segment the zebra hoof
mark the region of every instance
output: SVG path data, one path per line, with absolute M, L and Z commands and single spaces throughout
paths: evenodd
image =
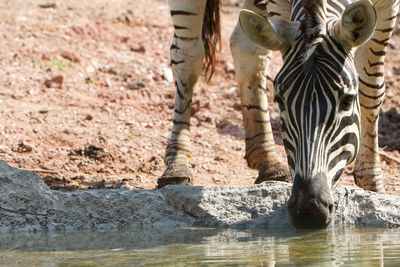
M 171 164 L 173 165 L 168 166 L 164 173 L 162 175 L 157 181 L 157 189 L 159 189 L 167 185 L 193 185 L 192 182 L 193 177 L 190 171 L 187 166 L 181 164 L 177 165 Z
M 259 175 L 255 182 L 255 184 L 260 184 L 267 181 L 281 181 L 291 183 L 292 181 L 291 176 L 285 171 L 281 169 L 262 169 L 259 171 Z

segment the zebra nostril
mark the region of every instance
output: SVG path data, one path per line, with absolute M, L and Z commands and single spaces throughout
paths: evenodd
M 330 215 L 333 211 L 333 204 L 331 204 L 328 206 L 329 211 Z

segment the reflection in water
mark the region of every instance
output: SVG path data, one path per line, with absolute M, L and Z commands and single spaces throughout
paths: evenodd
M 190 264 L 201 265 L 246 265 L 269 266 L 281 265 L 327 266 L 356 265 L 369 266 L 400 265 L 400 229 L 344 228 L 336 227 L 329 230 L 296 232 L 291 229 L 269 229 L 245 230 L 192 228 L 188 229 L 168 229 L 134 230 L 127 232 L 75 232 L 36 234 L 12 234 L 0 235 L 0 266 L 70 266 L 74 265 L 95 266 L 121 266 L 144 265 L 186 265 Z

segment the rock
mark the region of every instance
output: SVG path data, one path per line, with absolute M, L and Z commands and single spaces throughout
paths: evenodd
M 130 90 L 136 90 L 141 89 L 146 87 L 145 83 L 141 82 L 134 82 L 136 83 L 131 83 L 127 85 L 127 88 Z
M 74 152 L 78 155 L 87 157 L 91 159 L 103 161 L 105 157 L 106 158 L 112 158 L 112 157 L 104 148 L 96 146 L 97 145 L 89 145 L 82 149 L 76 149 Z
M 162 192 L 151 190 L 89 190 L 70 192 L 51 191 L 40 177 L 32 172 L 20 170 L 10 166 L 4 161 L 0 160 L 0 233 L 14 231 L 70 230 L 109 229 L 159 227 L 192 225 L 195 219 L 168 204 Z
M 224 70 L 226 74 L 235 74 L 235 72 L 234 65 L 230 62 L 226 62 L 224 65 Z
M 40 4 L 39 7 L 45 9 L 51 8 L 55 9 L 57 7 L 55 3 L 47 3 L 43 4 Z
M 142 53 L 142 54 L 146 52 L 146 48 L 142 45 L 138 47 L 133 47 L 133 46 L 129 49 L 133 52 Z
M 74 53 L 70 51 L 60 51 L 60 56 L 72 62 L 76 63 L 80 63 L 81 61 L 80 57 L 78 56 Z
M 26 144 L 22 142 L 23 143 L 19 143 L 16 149 L 14 149 L 14 152 L 23 153 L 29 153 L 33 151 L 33 148 L 29 145 Z
M 360 225 L 383 226 L 400 226 L 400 197 L 397 196 L 383 195 L 357 188 L 347 187 L 343 187 L 335 192 L 336 211 L 335 224 L 353 224 Z
M 174 81 L 173 74 L 171 68 L 167 67 L 163 69 L 163 73 L 162 78 L 170 83 L 173 83 Z
M 133 188 L 134 187 L 126 183 L 124 183 L 120 185 L 120 189 L 125 190 L 132 190 Z
M 89 121 L 93 120 L 94 117 L 91 115 L 90 114 L 86 115 L 87 116 L 83 119 L 85 120 L 88 120 Z
M 196 186 L 166 186 L 161 190 L 169 203 L 179 210 L 183 210 L 186 213 L 197 219 L 195 225 L 199 226 L 218 227 L 222 226 L 243 227 L 290 226 L 287 215 L 286 203 L 289 198 L 289 194 L 291 188 L 289 184 L 281 182 L 269 182 L 261 185 L 243 186 L 208 186 L 204 187 Z
M 286 204 L 291 190 L 290 184 L 279 182 L 268 182 L 259 185 L 245 186 L 167 186 L 160 190 L 80 190 L 72 192 L 51 191 L 41 178 L 33 172 L 17 169 L 10 166 L 4 161 L 0 160 L 0 232 L 23 231 L 111 229 L 153 228 L 162 229 L 169 227 L 200 226 L 211 227 L 235 227 L 260 228 L 280 226 L 289 227 Z M 378 226 L 400 226 L 400 197 L 383 195 L 349 187 L 337 189 L 336 196 L 336 224 L 348 224 Z
M 44 83 L 47 88 L 57 88 L 61 89 L 62 87 L 63 80 L 63 76 L 62 75 L 58 75 L 54 77 L 45 81 Z
M 133 14 L 132 10 L 127 10 L 126 12 L 118 16 L 116 19 L 118 22 L 124 23 L 128 25 L 130 25 L 134 19 L 133 18 Z

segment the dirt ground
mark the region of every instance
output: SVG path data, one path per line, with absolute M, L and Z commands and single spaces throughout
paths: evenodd
M 172 125 L 174 89 L 169 64 L 169 48 L 173 33 L 167 0 L 150 1 L 146 0 L 43 1 L 31 0 L 0 0 L 0 116 L 0 158 L 17 167 L 36 171 L 52 189 L 68 190 L 98 188 L 155 188 L 157 179 L 164 170 L 163 156 Z M 244 134 L 240 104 L 229 47 L 228 38 L 236 22 L 238 8 L 225 6 L 222 14 L 223 44 L 215 76 L 209 85 L 202 77 L 195 90 L 193 103 L 195 113 L 191 121 L 192 148 L 193 152 L 192 166 L 195 185 L 249 185 L 254 183 L 257 172 L 248 168 L 244 159 Z M 387 53 L 386 78 L 387 91 L 380 122 L 380 141 L 387 193 L 400 195 L 400 52 L 400 29 L 397 25 Z M 280 157 L 285 160 L 279 126 L 279 112 L 276 104 L 271 102 L 270 109 L 276 141 L 279 145 Z M 270 101 L 273 95 L 272 80 L 281 65 L 280 54 L 275 54 L 271 63 L 268 85 Z M 352 185 L 351 165 L 345 171 L 341 184 Z

